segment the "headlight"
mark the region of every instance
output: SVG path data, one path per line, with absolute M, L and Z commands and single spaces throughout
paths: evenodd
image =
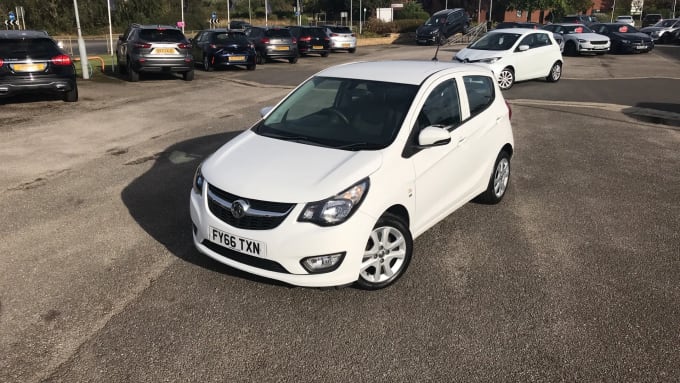
M 357 209 L 365 197 L 369 186 L 369 179 L 365 178 L 339 194 L 325 200 L 309 203 L 304 208 L 298 219 L 299 222 L 310 222 L 322 226 L 331 226 L 339 224 L 347 220 Z
M 500 57 L 494 57 L 492 58 L 488 58 L 479 60 L 479 62 L 490 64 L 492 64 L 496 62 L 502 58 Z
M 629 40 L 623 39 L 620 41 L 624 44 L 629 44 L 632 42 Z
M 586 40 L 582 39 L 578 39 L 579 44 L 580 43 L 583 43 L 588 42 Z
M 202 192 L 204 181 L 204 179 L 202 175 L 201 168 L 202 164 L 197 167 L 193 180 L 193 190 L 200 195 Z

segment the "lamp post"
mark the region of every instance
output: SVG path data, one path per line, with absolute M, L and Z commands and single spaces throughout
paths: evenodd
M 353 26 L 352 21 L 353 7 L 352 0 L 350 0 L 350 9 L 349 16 L 350 22 L 349 20 L 350 30 L 351 30 Z
M 184 27 L 185 29 L 184 22 L 184 0 L 181 0 L 181 23 L 182 33 L 184 33 Z
M 359 33 L 361 36 L 362 32 L 362 14 L 361 16 L 362 8 L 362 0 L 359 0 Z
M 673 18 L 675 18 L 676 12 L 676 6 L 677 0 L 674 0 L 673 8 L 672 17 Z
M 83 74 L 83 79 L 87 80 L 89 77 L 88 62 L 85 44 L 82 35 L 79 17 L 78 7 L 77 0 L 74 0 L 74 5 L 76 22 L 77 28 L 78 42 L 79 52 L 81 60 L 81 66 Z
M 611 22 L 613 22 L 614 13 L 615 13 L 616 4 L 616 0 L 613 1 L 611 16 L 610 21 Z
M 108 13 L 109 31 L 110 37 L 109 35 L 110 47 L 110 51 L 112 59 L 112 64 L 113 62 L 113 57 L 114 53 L 113 48 L 113 38 L 112 31 L 111 10 L 111 0 L 107 0 Z

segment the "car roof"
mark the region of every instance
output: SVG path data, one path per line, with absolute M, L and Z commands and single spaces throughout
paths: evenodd
M 0 38 L 5 38 L 9 39 L 10 38 L 14 39 L 19 38 L 41 38 L 50 37 L 46 31 L 30 30 L 0 30 Z
M 552 32 L 546 30 L 529 28 L 509 28 L 505 29 L 497 29 L 491 30 L 487 33 L 512 33 L 516 34 L 518 33 L 524 35 L 530 33 L 537 33 L 552 34 Z
M 464 11 L 464 9 L 462 8 L 455 8 L 453 9 L 444 9 L 434 13 L 434 14 L 431 15 L 434 16 L 447 15 L 451 13 L 456 12 Z
M 468 73 L 491 74 L 486 68 L 472 64 L 467 64 L 444 61 L 396 60 L 394 61 L 358 62 L 343 64 L 326 69 L 318 73 L 317 76 L 330 77 L 349 78 L 406 84 L 419 85 L 432 75 L 445 70 L 450 70 L 454 72 Z
M 567 26 L 571 26 L 584 27 L 584 25 L 579 23 L 555 23 L 551 25 Z

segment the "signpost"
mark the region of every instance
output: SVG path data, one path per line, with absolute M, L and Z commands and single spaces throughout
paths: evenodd
M 213 11 L 211 14 L 211 19 L 210 17 L 209 23 L 211 27 L 211 29 L 216 27 L 218 25 L 219 21 L 216 11 Z

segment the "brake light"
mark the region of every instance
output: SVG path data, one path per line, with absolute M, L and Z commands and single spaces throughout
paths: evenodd
M 185 43 L 180 43 L 179 45 L 178 43 L 178 48 L 183 49 L 191 49 L 193 45 Z
M 297 40 L 294 36 L 292 39 L 292 44 L 297 44 Z
M 510 105 L 507 101 L 506 99 L 505 102 L 508 109 L 509 115 L 509 119 L 513 118 L 512 117 L 512 110 Z
M 340 35 L 336 33 L 332 33 L 331 36 L 334 37 L 336 37 Z
M 261 43 L 265 44 L 269 44 L 270 43 L 270 39 L 266 37 L 260 39 Z
M 307 42 L 311 41 L 311 36 L 303 36 L 305 37 L 300 37 L 300 39 L 298 40 L 302 41 Z
M 0 66 L 4 65 L 4 60 L 0 58 Z
M 325 37 L 324 38 L 325 41 L 329 41 L 331 39 L 327 36 Z
M 71 58 L 67 55 L 60 55 L 53 57 L 51 60 L 52 64 L 59 66 L 68 66 L 72 65 L 72 63 Z
M 134 46 L 136 48 L 140 48 L 147 49 L 151 48 L 151 44 L 149 43 L 135 43 Z
M 212 49 L 217 49 L 217 45 L 213 44 L 211 44 L 208 46 Z

